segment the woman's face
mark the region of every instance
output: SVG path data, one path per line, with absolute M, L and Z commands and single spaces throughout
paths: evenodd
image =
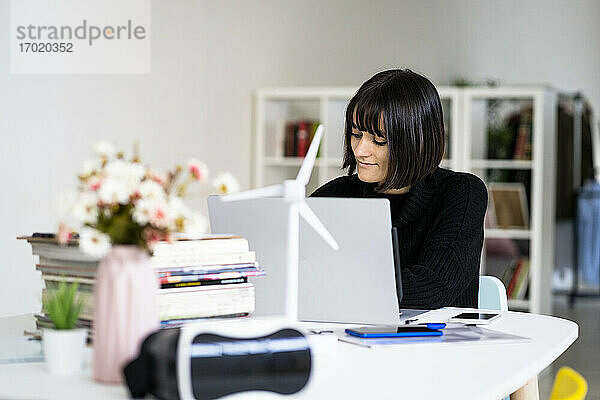
M 388 147 L 386 138 L 379 137 L 371 133 L 361 131 L 353 125 L 351 136 L 351 145 L 356 161 L 359 179 L 364 182 L 375 183 L 382 183 L 385 179 L 387 175 L 388 165 Z

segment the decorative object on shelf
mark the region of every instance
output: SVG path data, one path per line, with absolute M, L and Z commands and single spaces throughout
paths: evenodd
M 521 183 L 488 183 L 488 187 L 490 194 L 490 206 L 488 210 L 488 219 L 491 228 L 514 229 L 528 229 L 529 223 L 529 219 L 524 185 Z
M 160 326 L 156 307 L 157 279 L 151 265 L 149 255 L 154 244 L 160 241 L 169 241 L 173 232 L 185 232 L 191 237 L 205 232 L 207 224 L 205 216 L 192 212 L 184 203 L 182 198 L 192 182 L 207 183 L 210 172 L 205 164 L 195 159 L 188 161 L 187 168 L 178 165 L 172 172 L 163 173 L 144 166 L 136 154 L 129 160 L 110 143 L 102 142 L 95 145 L 97 158 L 86 162 L 79 176 L 79 192 L 63 197 L 67 199 L 64 205 L 72 214 L 78 224 L 84 225 L 79 234 L 79 245 L 83 251 L 101 260 L 99 265 L 94 293 L 94 315 L 93 340 L 95 353 L 94 362 L 94 379 L 105 383 L 118 383 L 123 381 L 121 372 L 123 365 L 135 356 L 144 337 Z M 219 180 L 219 191 L 223 192 L 237 185 L 229 178 Z M 64 241 L 70 239 L 70 229 L 63 223 L 59 228 L 58 238 Z
M 43 333 L 43 350 L 48 370 L 53 374 L 62 375 L 73 375 L 81 370 L 83 358 L 83 354 L 87 333 L 85 329 L 76 329 L 76 322 L 82 308 L 82 303 L 77 294 L 78 282 L 68 285 L 62 281 L 58 288 L 51 296 L 47 296 L 43 301 L 43 308 L 54 325 L 55 329 L 44 328 Z

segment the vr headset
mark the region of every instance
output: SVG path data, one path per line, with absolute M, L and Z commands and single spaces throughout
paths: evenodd
M 280 329 L 274 332 L 272 328 L 268 330 L 256 324 L 226 324 L 212 325 L 212 329 L 203 324 L 199 324 L 161 330 L 152 333 L 143 342 L 139 356 L 124 367 L 125 379 L 132 397 L 136 398 L 151 394 L 161 399 L 214 399 L 233 393 L 252 390 L 262 390 L 285 394 L 292 394 L 301 390 L 309 381 L 311 369 L 311 353 L 307 339 L 299 330 L 288 328 Z M 263 336 L 251 336 L 262 330 L 273 332 Z M 245 331 L 240 334 L 241 327 Z

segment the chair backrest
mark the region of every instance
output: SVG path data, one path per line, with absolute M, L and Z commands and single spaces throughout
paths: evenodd
M 493 276 L 480 276 L 479 285 L 478 304 L 480 309 L 486 309 L 502 311 L 507 311 L 508 309 L 507 295 L 506 290 L 502 282 L 497 278 Z
M 576 371 L 569 367 L 562 367 L 558 372 L 554 382 L 553 388 L 550 396 L 550 400 L 584 400 L 588 390 L 588 384 L 584 377 L 582 376 Z

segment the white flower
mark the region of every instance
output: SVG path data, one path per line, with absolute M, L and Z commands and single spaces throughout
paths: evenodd
M 94 224 L 97 220 L 98 212 L 98 208 L 97 204 L 98 200 L 97 196 L 89 192 L 82 192 L 73 207 L 72 211 L 74 216 L 79 223 L 83 224 L 87 223 Z
M 112 142 L 106 141 L 101 141 L 94 143 L 93 148 L 95 153 L 101 158 L 108 159 L 112 158 L 116 155 L 117 151 L 115 146 Z
M 174 219 L 170 209 L 166 202 L 157 202 L 154 206 L 150 211 L 150 224 L 155 227 L 160 229 L 165 228 L 174 229 Z
M 109 236 L 97 230 L 87 227 L 83 227 L 80 232 L 80 237 L 79 244 L 82 250 L 86 253 L 97 258 L 102 258 L 110 250 L 111 244 Z
M 153 203 L 156 199 L 148 198 L 142 198 L 136 202 L 133 210 L 132 217 L 137 224 L 141 226 L 145 226 L 150 220 L 150 214 L 153 207 Z
M 117 159 L 108 163 L 105 168 L 106 177 L 114 179 L 119 181 L 132 193 L 144 177 L 146 172 L 146 168 L 142 164 Z
M 230 173 L 224 172 L 220 172 L 216 178 L 212 182 L 213 186 L 219 191 L 219 193 L 225 194 L 232 193 L 239 191 L 239 184 L 236 178 Z
M 83 167 L 80 172 L 80 176 L 85 177 L 83 178 L 88 177 L 90 176 L 101 168 L 101 165 L 98 159 L 95 159 L 91 160 L 85 160 L 83 166 Z
M 109 178 L 104 180 L 97 192 L 98 193 L 98 197 L 102 203 L 109 204 L 114 204 L 118 203 L 123 204 L 127 204 L 129 201 L 131 192 L 127 186 L 123 182 L 116 179 Z
M 203 234 L 207 232 L 208 223 L 207 218 L 203 215 L 199 213 L 191 213 L 186 219 L 184 229 L 185 233 L 195 235 Z
M 181 198 L 176 196 L 171 196 L 169 199 L 169 206 L 171 213 L 175 219 L 180 218 L 186 219 L 191 212 L 189 208 L 185 204 Z
M 164 200 L 155 198 L 142 198 L 136 202 L 133 212 L 132 217 L 137 224 L 143 226 L 149 223 L 156 228 L 162 229 L 165 228 L 172 228 L 174 224 L 174 220 L 173 213 L 170 208 L 168 203 Z
M 152 180 L 145 180 L 138 185 L 137 191 L 141 198 L 151 198 L 164 199 L 166 195 L 164 190 L 162 186 L 158 183 Z
M 193 178 L 203 183 L 207 181 L 209 177 L 209 169 L 207 165 L 200 161 L 196 159 L 189 159 L 188 162 L 188 169 L 191 174 Z
M 77 201 L 78 197 L 78 192 L 74 190 L 69 190 L 60 194 L 58 199 L 57 206 L 58 211 L 60 216 L 71 213 Z

